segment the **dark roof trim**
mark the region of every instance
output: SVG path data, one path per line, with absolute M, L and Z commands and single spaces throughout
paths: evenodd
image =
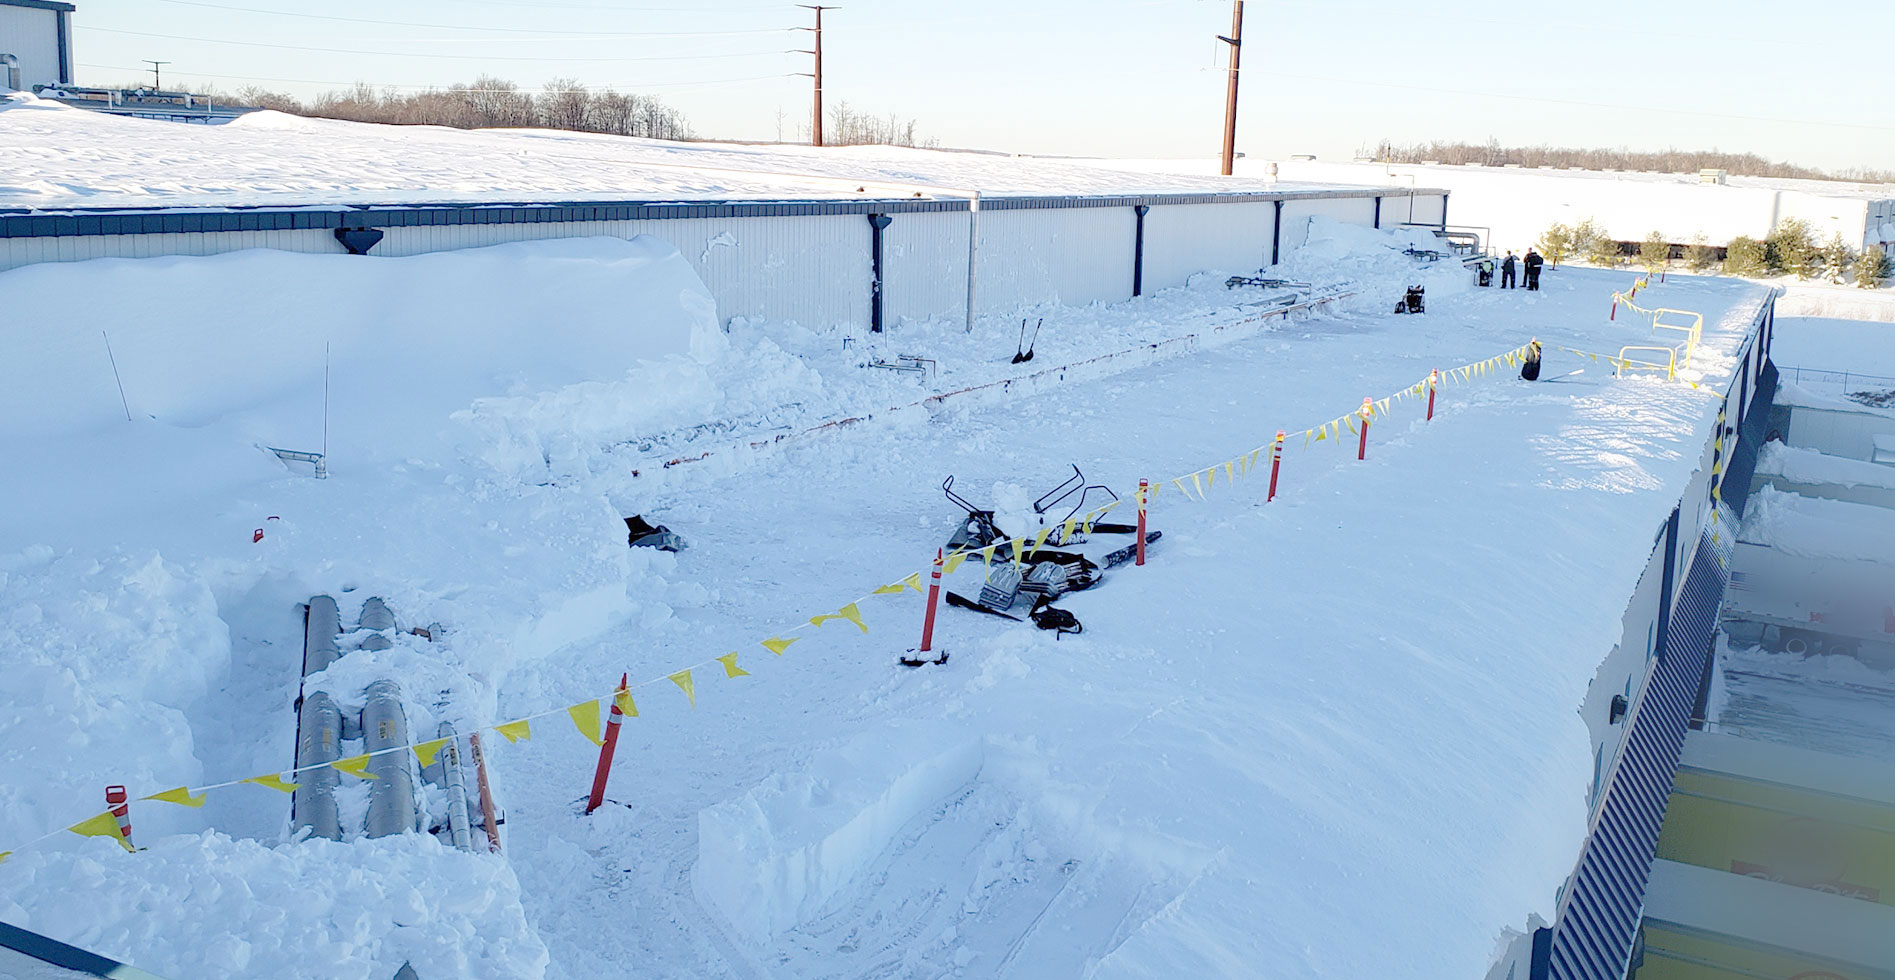
M 73 4 L 60 2 L 53 0 L 0 0 L 0 6 L 7 6 L 33 8 L 61 12 L 72 12 L 76 9 Z
M 59 237 L 116 234 L 143 234 L 483 224 L 762 217 L 789 217 L 967 212 L 967 200 L 897 198 L 764 202 L 615 202 L 535 204 L 461 204 L 322 208 L 162 209 L 135 211 L 100 209 L 0 212 L 0 238 Z M 1241 203 L 1307 199 L 1368 198 L 1409 195 L 1408 188 L 1354 188 L 1340 190 L 1080 197 L 983 197 L 981 210 L 1057 209 Z M 1446 196 L 1446 190 L 1421 189 L 1413 193 Z
M 21 928 L 0 921 L 0 948 L 10 949 L 34 960 L 90 977 L 115 978 L 119 980 L 162 980 L 153 974 Z M 0 5 L 8 5 L 13 0 L 0 0 Z

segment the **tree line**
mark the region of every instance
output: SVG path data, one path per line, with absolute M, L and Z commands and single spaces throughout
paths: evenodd
M 591 87 L 572 79 L 554 79 L 533 93 L 510 81 L 483 75 L 470 82 L 414 92 L 403 92 L 362 83 L 304 101 L 287 94 L 253 86 L 239 90 L 226 98 L 236 103 L 303 116 L 400 125 L 433 125 L 464 129 L 532 127 L 671 140 L 690 140 L 694 135 L 686 116 L 656 97 Z
M 1516 164 L 1524 168 L 1546 167 L 1690 173 L 1705 169 L 1723 169 L 1734 175 L 1884 183 L 1895 183 L 1895 170 L 1860 168 L 1833 173 L 1784 162 L 1773 162 L 1752 153 L 1692 150 L 1636 151 L 1621 149 L 1587 149 L 1549 146 L 1505 147 L 1491 140 L 1486 144 L 1435 141 L 1401 146 L 1384 139 L 1371 151 L 1375 159 L 1411 164 L 1429 161 L 1444 164 L 1498 166 Z
M 1873 289 L 1895 272 L 1889 257 L 1878 244 L 1856 251 L 1836 232 L 1827 242 L 1818 242 L 1809 223 L 1799 218 L 1784 218 L 1764 240 L 1739 235 L 1722 246 L 1711 245 L 1701 233 L 1680 249 L 1655 230 L 1639 243 L 1624 243 L 1613 238 L 1590 217 L 1571 226 L 1556 223 L 1540 236 L 1535 246 L 1553 266 L 1568 258 L 1603 267 L 1616 267 L 1630 255 L 1649 272 L 1655 273 L 1678 261 L 1695 274 L 1719 271 L 1729 275 L 1754 278 L 1789 275 L 1805 280 L 1819 278 L 1841 285 L 1852 271 L 1856 286 Z

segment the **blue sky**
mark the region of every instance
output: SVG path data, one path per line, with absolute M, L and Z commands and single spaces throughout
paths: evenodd
M 1438 139 L 1634 148 L 1720 148 L 1829 168 L 1895 166 L 1895 4 L 1874 0 L 1800 4 L 1726 0 L 1716 4 L 1635 2 L 1471 4 L 1383 0 L 1252 0 L 1247 6 L 1239 149 L 1249 155 L 1346 157 L 1384 137 L 1401 142 Z M 278 0 L 76 0 L 76 53 L 82 83 L 129 81 L 146 58 L 169 60 L 167 79 L 230 90 L 254 83 L 304 96 L 360 80 L 382 85 L 441 86 L 486 72 L 532 87 L 559 76 L 662 96 L 687 114 L 700 136 L 745 139 L 796 138 L 809 112 L 808 56 L 788 52 L 809 46 L 809 11 L 753 0 L 333 0 L 319 5 Z M 1218 151 L 1223 101 L 1222 45 L 1213 38 L 1231 26 L 1228 0 L 855 0 L 825 14 L 826 97 L 869 111 L 911 117 L 944 145 L 1043 153 L 1166 157 L 1209 156 Z

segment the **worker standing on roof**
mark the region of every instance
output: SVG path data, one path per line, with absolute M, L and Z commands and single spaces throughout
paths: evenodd
M 1509 249 L 1501 264 L 1502 278 L 1501 288 L 1506 289 L 1516 288 L 1516 256 Z
M 1523 260 L 1526 288 L 1530 291 L 1537 291 L 1539 287 L 1539 278 L 1544 259 L 1530 247 Z

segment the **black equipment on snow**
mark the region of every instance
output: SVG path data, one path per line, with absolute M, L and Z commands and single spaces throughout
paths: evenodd
M 1420 284 L 1408 287 L 1402 299 L 1398 301 L 1394 310 L 1395 314 L 1420 314 L 1425 313 L 1425 289 Z
M 944 481 L 941 488 L 948 500 L 966 512 L 967 518 L 947 542 L 946 547 L 950 552 L 978 549 L 1006 539 L 994 523 L 995 511 L 979 509 L 953 490 L 954 478 L 951 474 Z
M 1040 518 L 1042 527 L 1050 526 L 1045 516 L 1049 510 L 1062 506 L 1063 502 L 1077 494 L 1078 498 L 1064 516 L 1053 520 L 1050 525 L 1057 529 L 1048 539 L 1052 544 L 1063 546 L 1084 541 L 1086 530 L 1075 527 L 1071 541 L 1066 539 L 1064 525 L 1083 511 L 1089 496 L 1095 491 L 1101 491 L 1117 503 L 1119 499 L 1114 491 L 1103 485 L 1088 485 L 1077 464 L 1072 464 L 1073 475 L 1033 502 L 1032 509 Z M 1096 522 L 1090 527 L 1091 533 L 1135 533 L 1135 528 L 1131 525 Z
M 640 515 L 624 518 L 628 531 L 628 545 L 632 547 L 650 547 L 669 552 L 679 552 L 686 546 L 683 538 L 662 525 L 651 525 Z
M 1313 289 L 1312 283 L 1259 276 L 1232 276 L 1226 280 L 1226 289 L 1233 289 L 1242 286 L 1249 286 L 1265 288 L 1289 288 L 1305 290 Z
M 1023 317 L 1020 335 L 1020 339 L 1016 346 L 1016 353 L 1011 362 L 1017 364 L 1033 360 L 1037 337 L 1043 322 L 1043 317 L 1036 322 L 1031 344 L 1026 342 L 1026 321 Z
M 920 667 L 926 665 L 938 665 L 945 664 L 948 659 L 948 652 L 944 650 L 939 652 L 938 656 L 928 657 L 914 655 L 918 651 L 910 650 L 908 654 L 898 657 L 898 661 L 901 665 L 909 667 Z
M 1537 339 L 1532 339 L 1528 345 L 1524 361 L 1522 365 L 1520 375 L 1522 379 L 1531 382 L 1539 379 L 1542 365 L 1541 346 Z

